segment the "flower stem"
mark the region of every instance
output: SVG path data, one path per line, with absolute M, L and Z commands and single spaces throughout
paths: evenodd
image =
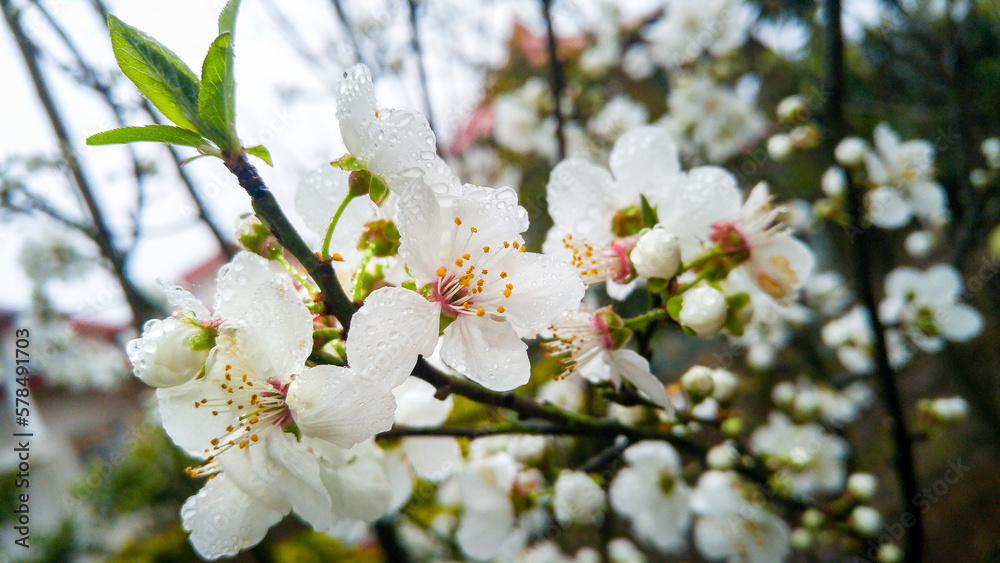
M 347 206 L 356 196 L 349 190 L 347 194 L 335 213 L 326 232 L 321 251 L 321 256 L 322 260 L 327 261 L 331 260 L 331 256 L 329 250 L 333 232 L 340 218 Z
M 665 308 L 657 308 L 643 314 L 624 320 L 624 327 L 632 329 L 641 329 L 646 326 L 649 322 L 663 318 L 669 315 Z

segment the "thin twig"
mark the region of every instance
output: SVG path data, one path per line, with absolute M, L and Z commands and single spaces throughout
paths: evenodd
M 429 125 L 432 131 L 437 136 L 438 131 L 434 117 L 424 59 L 422 51 L 417 18 L 417 0 L 408 0 L 409 12 L 409 19 L 411 34 L 411 44 L 416 60 L 424 106 L 426 110 L 426 117 Z
M 558 152 L 557 151 L 558 160 L 562 161 L 566 156 L 566 148 L 564 119 L 561 108 L 561 99 L 565 84 L 565 79 L 562 67 L 558 58 L 556 37 L 554 31 L 551 10 L 552 0 L 541 0 L 544 20 L 546 24 L 547 42 L 550 76 L 550 84 L 551 88 L 557 127 L 556 129 Z
M 113 235 L 106 223 L 91 183 L 85 174 L 72 146 L 67 128 L 52 96 L 37 59 L 38 48 L 27 36 L 21 26 L 19 10 L 8 0 L 0 0 L 5 20 L 15 39 L 27 67 L 38 97 L 43 106 L 59 145 L 60 150 L 91 218 L 96 236 L 92 238 L 98 246 L 102 255 L 111 265 L 112 270 L 119 282 L 126 300 L 133 314 L 133 325 L 140 329 L 146 320 L 160 314 L 160 308 L 143 294 L 128 278 L 125 255 L 115 246 Z
M 341 0 L 330 0 L 333 6 L 340 22 L 350 42 L 355 55 L 356 62 L 365 63 L 365 58 L 363 54 L 351 23 L 340 1 Z

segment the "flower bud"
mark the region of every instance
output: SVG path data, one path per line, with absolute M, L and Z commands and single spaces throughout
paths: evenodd
M 873 536 L 877 534 L 882 525 L 882 516 L 876 509 L 866 506 L 858 506 L 853 509 L 849 519 L 849 523 L 854 530 L 863 536 Z
M 745 427 L 744 422 L 739 417 L 730 417 L 722 422 L 720 429 L 723 434 L 724 435 L 730 438 L 737 438 L 742 435 Z
M 835 157 L 838 163 L 846 167 L 855 167 L 864 164 L 864 159 L 868 149 L 866 143 L 862 139 L 855 137 L 849 137 L 842 140 L 835 149 Z
M 727 312 L 727 306 L 725 295 L 720 291 L 709 286 L 700 286 L 692 289 L 683 295 L 683 300 L 678 320 L 685 327 L 693 331 L 699 336 L 706 337 L 716 335 L 725 323 Z
M 282 254 L 283 250 L 276 237 L 274 237 L 256 214 L 246 214 L 241 217 L 237 228 L 236 237 L 239 244 L 247 251 L 270 260 L 276 258 Z
M 554 486 L 553 508 L 557 521 L 564 526 L 575 523 L 591 525 L 597 523 L 601 517 L 606 505 L 606 495 L 599 485 L 586 473 L 564 469 L 559 475 Z
M 935 242 L 933 233 L 925 230 L 917 230 L 908 234 L 903 245 L 908 253 L 915 258 L 923 258 L 927 256 L 934 247 Z
M 825 516 L 821 511 L 815 508 L 810 508 L 802 513 L 801 519 L 803 526 L 813 529 L 819 528 L 825 521 Z
M 790 137 L 786 134 L 776 134 L 769 138 L 767 142 L 767 148 L 770 158 L 776 161 L 782 161 L 790 156 L 794 148 Z
M 888 543 L 880 546 L 877 553 L 877 561 L 880 563 L 899 563 L 903 558 L 902 550 L 895 544 Z
M 776 406 L 784 408 L 790 407 L 794 404 L 797 394 L 797 389 L 793 383 L 785 381 L 777 384 L 772 391 L 772 400 Z
M 792 122 L 796 121 L 800 121 L 805 118 L 807 111 L 804 98 L 799 95 L 795 95 L 784 98 L 780 101 L 776 109 L 777 116 L 780 120 Z
M 990 183 L 990 175 L 984 170 L 980 168 L 975 168 L 969 174 L 969 179 L 970 183 L 974 188 L 981 189 L 985 188 Z
M 917 406 L 918 410 L 937 422 L 951 424 L 963 421 L 968 416 L 968 403 L 961 397 L 951 397 L 949 398 L 941 398 L 930 400 L 923 400 L 919 402 Z
M 733 446 L 727 442 L 713 447 L 706 453 L 706 462 L 711 469 L 722 471 L 726 471 L 732 469 L 737 463 L 739 459 L 739 454 Z
M 714 388 L 714 381 L 711 368 L 696 365 L 692 367 L 682 376 L 680 381 L 683 389 L 691 398 L 694 403 L 700 402 L 705 398 L 711 395 Z
M 846 175 L 843 169 L 839 167 L 833 166 L 828 169 L 823 175 L 821 181 L 821 189 L 828 197 L 835 198 L 839 198 L 843 196 L 846 191 Z
M 641 235 L 635 247 L 630 254 L 631 261 L 637 274 L 644 278 L 653 278 L 672 279 L 676 274 L 681 262 L 681 254 L 678 239 L 658 224 L 648 231 Z
M 814 534 L 810 530 L 803 528 L 798 528 L 792 531 L 790 540 L 792 547 L 797 550 L 802 551 L 808 550 L 812 548 L 815 542 Z
M 991 168 L 1000 168 L 1000 139 L 996 138 L 988 138 L 981 143 L 981 150 L 985 157 L 988 164 Z
M 714 388 L 711 395 L 719 402 L 723 404 L 730 402 L 733 398 L 737 389 L 739 382 L 736 376 L 731 372 L 724 369 L 719 368 L 712 370 L 714 384 Z
M 176 386 L 185 383 L 197 375 L 201 370 L 213 344 L 212 330 L 201 327 L 188 320 L 169 317 L 163 320 L 155 319 L 146 322 L 141 338 L 131 340 L 127 346 L 127 354 L 134 367 L 134 375 L 150 386 L 160 388 Z
M 862 502 L 867 502 L 873 497 L 877 489 L 877 481 L 876 477 L 868 473 L 852 473 L 847 480 L 847 490 L 858 500 Z
M 821 135 L 819 129 L 813 124 L 805 124 L 794 128 L 788 135 L 791 143 L 794 148 L 801 149 L 813 149 L 817 147 L 821 139 Z

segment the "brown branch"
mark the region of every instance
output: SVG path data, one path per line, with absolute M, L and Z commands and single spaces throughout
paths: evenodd
M 559 162 L 566 158 L 565 124 L 561 108 L 561 99 L 565 84 L 565 78 L 561 64 L 558 58 L 556 37 L 554 31 L 551 10 L 552 0 L 541 0 L 544 20 L 546 24 L 547 42 L 550 76 L 550 84 L 554 106 L 554 113 L 557 125 L 556 131 L 558 151 L 557 155 Z

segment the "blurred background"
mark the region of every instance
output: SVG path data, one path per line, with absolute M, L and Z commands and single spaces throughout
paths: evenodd
M 996 560 L 1000 530 L 1000 404 L 998 335 L 1000 183 L 979 147 L 982 140 L 1000 135 L 1000 5 L 994 0 L 844 0 L 842 35 L 847 47 L 842 92 L 832 92 L 826 47 L 830 37 L 822 4 L 809 0 L 747 2 L 721 16 L 720 28 L 738 30 L 746 40 L 729 49 L 718 41 L 682 60 L 661 60 L 657 26 L 682 0 L 500 0 L 480 3 L 455 0 L 245 0 L 237 28 L 237 126 L 245 145 L 264 144 L 271 150 L 275 167 L 260 166 L 263 177 L 295 222 L 294 191 L 303 177 L 345 153 L 335 116 L 335 85 L 346 68 L 360 61 L 371 67 L 380 106 L 422 111 L 438 135 L 438 149 L 465 183 L 517 186 L 533 223 L 527 241 L 537 250 L 549 225 L 543 191 L 553 165 L 567 155 L 605 163 L 614 139 L 631 127 L 657 121 L 672 130 L 682 146 L 685 165 L 724 164 L 747 189 L 763 179 L 802 212 L 802 228 L 824 266 L 852 279 L 843 264 L 851 238 L 841 226 L 823 229 L 821 176 L 833 160 L 829 142 L 835 131 L 869 139 L 877 123 L 888 122 L 903 139 L 924 138 L 935 146 L 937 176 L 948 195 L 951 223 L 920 230 L 931 241 L 921 246 L 910 231 L 880 231 L 879 276 L 900 265 L 954 264 L 967 281 L 965 297 L 987 321 L 979 338 L 915 360 L 900 376 L 907 406 L 924 396 L 964 396 L 971 407 L 968 423 L 946 433 L 930 433 L 917 445 L 918 473 L 929 497 L 927 560 Z M 147 320 L 166 315 L 157 279 L 180 283 L 210 303 L 216 271 L 236 250 L 234 233 L 240 216 L 250 211 L 248 197 L 219 162 L 156 144 L 88 148 L 85 137 L 114 127 L 163 121 L 115 66 L 105 22 L 109 12 L 161 41 L 195 69 L 213 38 L 222 1 L 1 0 L 5 19 L 0 48 L 0 367 L 4 385 L 0 458 L 1 552 L 20 559 L 12 547 L 16 431 L 31 431 L 31 560 L 185 561 L 195 558 L 179 525 L 178 507 L 199 485 L 182 474 L 187 461 L 160 430 L 149 391 L 133 377 L 123 348 Z M 670 373 L 699 359 L 743 372 L 753 400 L 741 406 L 749 419 L 763 417 L 771 387 L 804 374 L 845 385 L 851 377 L 820 342 L 823 315 L 798 323 L 793 334 L 770 348 L 769 361 L 745 362 L 754 342 L 657 342 L 659 373 Z M 275 560 L 378 560 L 378 548 L 313 535 L 286 520 L 266 541 Z M 897 502 L 891 482 L 888 435 L 878 406 L 843 432 L 856 447 L 858 466 L 884 478 L 879 506 L 890 521 Z M 15 332 L 29 329 L 31 412 L 27 426 L 14 426 Z M 797 93 L 805 102 L 807 128 L 790 131 L 775 118 L 779 101 Z M 768 139 L 779 133 L 810 136 L 786 163 L 768 155 Z M 824 112 L 831 95 L 843 96 L 845 116 L 833 124 Z M 936 487 L 954 464 L 969 467 L 956 482 Z

